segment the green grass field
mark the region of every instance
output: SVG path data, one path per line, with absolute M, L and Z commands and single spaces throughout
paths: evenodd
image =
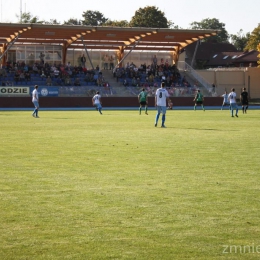
M 228 111 L 167 111 L 166 124 L 167 128 L 154 127 L 155 110 L 139 116 L 138 111 L 105 111 L 102 116 L 95 111 L 40 111 L 38 119 L 31 117 L 31 111 L 13 112 L 0 111 L 0 196 L 0 260 L 19 259 L 61 259 L 150 259 L 160 260 L 187 259 L 259 259 L 260 255 L 259 181 L 260 123 L 258 110 L 250 110 L 245 116 L 240 111 L 239 118 L 231 118 Z

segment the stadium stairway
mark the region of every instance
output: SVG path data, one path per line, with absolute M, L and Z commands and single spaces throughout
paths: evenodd
M 115 93 L 114 96 L 132 96 L 132 95 L 126 87 L 122 85 L 122 84 L 119 80 L 117 83 L 117 79 L 113 76 L 113 74 L 112 70 L 101 70 L 102 74 L 105 80 L 105 81 L 109 82 L 109 83 L 112 87 Z

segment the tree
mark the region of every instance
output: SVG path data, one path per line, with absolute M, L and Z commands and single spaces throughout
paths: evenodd
M 108 19 L 104 17 L 104 15 L 98 11 L 93 11 L 89 10 L 85 12 L 83 12 L 82 17 L 85 19 L 81 21 L 83 25 L 102 26 L 105 22 L 106 23 Z
M 68 21 L 64 21 L 63 25 L 64 24 L 69 25 L 81 25 L 82 24 L 81 20 L 78 20 L 74 18 L 70 18 Z
M 209 38 L 205 39 L 205 41 L 213 41 L 211 40 L 218 42 L 228 42 L 228 34 L 225 28 L 225 24 L 224 23 L 220 23 L 218 19 L 214 18 L 211 19 L 209 18 L 205 19 L 204 19 L 200 22 L 193 22 L 190 24 L 192 29 L 207 29 L 220 30 L 220 31 L 216 36 L 212 36 Z
M 257 49 L 259 53 L 259 55 L 257 56 L 259 59 L 259 61 L 257 63 L 259 64 L 258 67 L 260 68 L 260 44 L 259 42 Z
M 49 24 L 56 25 L 61 23 L 59 22 L 55 19 L 50 19 L 50 21 L 45 21 L 42 23 Z
M 108 20 L 107 22 L 102 25 L 104 26 L 108 26 L 123 27 L 129 27 L 129 22 L 127 20 L 123 20 L 117 21 L 118 20 L 111 21 L 113 20 Z
M 257 47 L 260 41 L 260 24 L 259 22 L 258 27 L 255 28 L 251 34 L 248 41 L 246 46 L 244 50 L 247 51 L 253 50 L 257 50 Z
M 243 31 L 241 28 L 240 31 L 236 34 L 238 35 L 232 35 L 232 34 L 230 35 L 231 43 L 235 46 L 238 51 L 243 51 L 245 48 L 250 37 L 250 33 L 249 32 L 245 35 L 244 36 Z
M 132 27 L 142 27 L 161 28 L 168 28 L 174 24 L 172 22 L 167 20 L 163 11 L 162 13 L 157 7 L 153 6 L 148 6 L 144 8 L 140 8 L 136 11 L 129 24 Z
M 43 21 L 39 21 L 39 18 L 37 16 L 33 16 L 30 12 L 23 12 L 21 16 L 17 15 L 15 16 L 18 18 L 18 22 L 21 23 L 43 23 Z

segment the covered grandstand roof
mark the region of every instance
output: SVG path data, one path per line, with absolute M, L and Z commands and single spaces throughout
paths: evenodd
M 150 28 L 124 27 L 81 26 L 75 25 L 63 25 L 41 24 L 30 24 L 0 23 L 0 46 L 2 47 L 7 46 L 12 43 L 17 44 L 44 44 L 61 45 L 66 49 L 70 48 L 74 49 L 87 47 L 89 49 L 95 49 L 118 50 L 122 48 L 126 50 L 135 46 L 135 50 L 158 51 L 162 50 L 169 51 L 173 51 L 180 50 L 192 42 L 217 34 L 219 30 L 194 30 L 172 29 Z

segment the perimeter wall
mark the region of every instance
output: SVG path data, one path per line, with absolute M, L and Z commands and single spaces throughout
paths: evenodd
M 223 69 L 201 70 L 196 70 L 197 73 L 206 80 L 211 83 L 215 83 L 216 87 L 216 91 L 218 95 L 222 95 L 225 91 L 230 92 L 231 88 L 235 88 L 237 93 L 240 93 L 244 86 L 248 91 L 251 99 L 256 99 L 260 98 L 260 68 L 248 68 L 234 69 Z

